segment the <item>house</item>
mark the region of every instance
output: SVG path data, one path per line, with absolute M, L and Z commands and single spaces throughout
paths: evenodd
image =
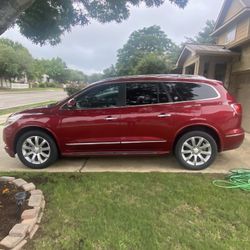
M 208 45 L 186 44 L 183 49 L 180 55 L 176 66 L 181 68 L 183 74 L 192 74 L 203 75 L 209 78 L 215 79 L 223 81 L 225 86 L 236 98 L 243 106 L 243 126 L 246 131 L 250 132 L 250 0 L 225 0 L 216 22 L 215 28 L 212 34 L 210 34 L 216 38 L 216 45 Z

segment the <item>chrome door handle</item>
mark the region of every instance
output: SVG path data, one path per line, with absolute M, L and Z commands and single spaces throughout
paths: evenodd
M 108 121 L 116 120 L 119 118 L 116 117 L 109 116 L 104 119 Z
M 158 117 L 160 118 L 171 117 L 171 114 L 163 113 L 161 114 L 159 114 Z

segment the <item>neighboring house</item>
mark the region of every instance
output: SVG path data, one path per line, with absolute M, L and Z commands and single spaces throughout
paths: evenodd
M 182 69 L 182 73 L 187 74 L 192 74 L 203 75 L 209 78 L 215 79 L 223 81 L 225 86 L 237 99 L 243 106 L 243 126 L 246 131 L 250 132 L 250 0 L 225 0 L 222 8 L 217 20 L 214 31 L 211 35 L 216 38 L 216 45 L 206 45 L 186 44 L 183 49 L 177 63 L 177 67 Z

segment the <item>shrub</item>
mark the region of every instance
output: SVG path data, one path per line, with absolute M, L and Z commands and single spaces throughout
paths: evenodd
M 42 88 L 46 88 L 47 86 L 47 84 L 45 83 L 39 83 L 39 87 Z
M 46 87 L 55 88 L 57 87 L 57 83 L 53 82 L 48 82 L 46 85 L 48 86 Z
M 77 84 L 73 83 L 75 84 L 71 83 L 73 84 L 68 84 L 65 89 L 68 95 L 69 96 L 70 96 L 79 91 L 85 87 L 86 87 L 86 84 Z

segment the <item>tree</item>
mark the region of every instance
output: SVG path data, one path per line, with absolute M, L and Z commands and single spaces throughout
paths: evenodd
M 206 25 L 194 38 L 187 37 L 186 39 L 186 43 L 203 44 L 215 44 L 215 38 L 211 36 L 211 34 L 213 31 L 215 26 L 215 22 L 212 20 L 207 20 Z
M 92 74 L 87 76 L 87 79 L 88 83 L 91 83 L 104 79 L 104 75 L 101 73 L 94 73 Z
M 151 53 L 152 54 L 148 54 L 141 58 L 141 59 L 137 64 L 134 70 L 134 74 L 138 75 L 149 74 L 162 74 L 169 73 L 173 66 L 167 58 L 166 56 L 161 56 Z
M 0 35 L 12 25 L 16 23 L 20 28 L 21 33 L 35 43 L 44 44 L 48 42 L 53 45 L 59 43 L 61 35 L 66 31 L 70 31 L 73 26 L 78 25 L 87 25 L 93 20 L 103 23 L 111 22 L 112 21 L 121 22 L 129 17 L 131 6 L 137 6 L 142 3 L 145 3 L 147 7 L 159 6 L 168 1 L 166 0 L 121 0 L 117 1 L 111 0 L 42 0 L 1 0 L 0 11 Z M 167 0 L 179 7 L 183 8 L 187 5 L 188 0 Z
M 169 58 L 176 58 L 172 55 L 172 52 L 176 51 L 177 47 L 166 35 L 159 26 L 153 26 L 145 28 L 133 32 L 130 36 L 127 42 L 122 49 L 118 50 L 118 58 L 116 66 L 118 76 L 119 75 L 128 75 L 135 74 L 135 69 L 138 63 L 145 55 L 149 54 L 153 54 L 156 56 L 169 56 Z
M 52 58 L 52 59 L 48 61 L 48 65 L 45 72 L 46 72 L 47 76 L 48 74 L 50 78 L 58 82 L 64 82 L 65 78 L 65 71 L 67 67 L 66 63 L 60 58 L 58 57 L 56 58 Z
M 0 77 L 6 79 L 11 80 L 11 78 L 18 77 L 22 76 L 24 73 L 29 76 L 31 74 L 32 66 L 33 59 L 28 50 L 19 43 L 11 41 L 12 40 L 6 39 L 0 39 Z
M 117 76 L 117 72 L 115 67 L 116 66 L 112 65 L 110 67 L 103 70 L 104 79 L 105 78 L 113 77 Z
M 85 83 L 87 81 L 87 77 L 82 71 L 71 69 L 66 69 L 65 74 L 65 81 L 67 81 L 77 83 Z

